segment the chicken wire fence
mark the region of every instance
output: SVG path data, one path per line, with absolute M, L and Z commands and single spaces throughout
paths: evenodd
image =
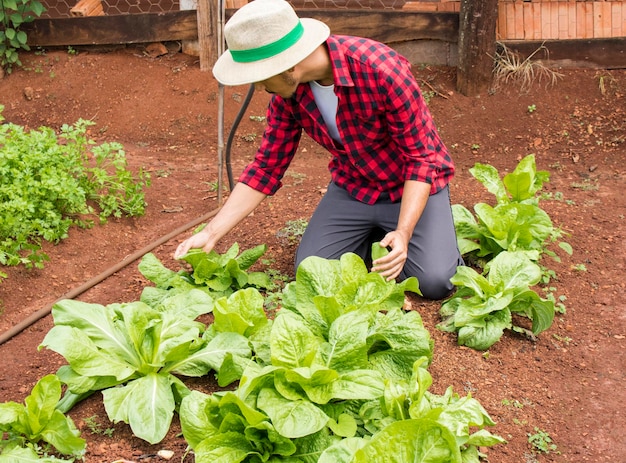
M 182 9 L 196 9 L 196 0 L 101 0 L 102 8 L 105 15 L 133 14 L 146 13 L 161 13 L 175 11 Z M 401 9 L 406 0 L 296 0 L 291 2 L 296 8 L 339 9 Z M 41 3 L 45 6 L 46 10 L 41 17 L 54 18 L 71 17 L 70 11 L 80 0 L 43 0 Z

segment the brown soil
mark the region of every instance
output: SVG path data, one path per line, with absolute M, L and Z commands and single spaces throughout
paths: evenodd
M 442 393 L 450 385 L 459 395 L 474 395 L 498 424 L 491 430 L 509 441 L 486 451 L 492 463 L 549 462 L 626 462 L 624 373 L 625 365 L 626 305 L 621 295 L 625 288 L 626 71 L 560 70 L 563 75 L 554 86 L 535 84 L 527 93 L 512 84 L 479 98 L 464 97 L 454 91 L 454 68 L 415 68 L 423 90 L 431 95 L 430 106 L 442 134 L 456 161 L 458 172 L 451 185 L 452 201 L 470 208 L 477 202 L 492 202 L 492 197 L 467 171 L 477 162 L 492 164 L 502 173 L 513 168 L 524 155 L 536 153 L 538 168 L 552 173 L 545 190 L 554 196 L 540 204 L 567 234 L 575 254 L 562 256 L 562 263 L 545 261 L 557 274 L 552 291 L 556 297 L 565 296 L 566 312 L 557 316 L 553 326 L 533 341 L 509 332 L 487 354 L 458 346 L 454 336 L 437 330 L 439 303 L 412 298 L 414 309 L 419 311 L 436 344 L 431 370 L 435 392 Z M 217 179 L 218 87 L 209 73 L 200 72 L 198 59 L 176 52 L 153 59 L 141 46 L 110 51 L 87 49 L 75 54 L 62 50 L 21 55 L 25 66 L 0 81 L 0 99 L 7 121 L 35 128 L 44 125 L 56 128 L 83 118 L 97 122 L 90 134 L 97 142 L 118 141 L 124 145 L 133 170 L 143 166 L 152 173 L 152 185 L 147 191 L 148 211 L 142 218 L 114 220 L 90 230 L 72 230 L 68 239 L 45 248 L 52 260 L 41 270 L 2 268 L 10 276 L 0 284 L 0 334 L 8 330 L 120 262 L 129 264 L 76 297 L 80 300 L 105 304 L 137 300 L 146 283 L 131 256 L 170 232 L 219 207 L 213 186 Z M 291 276 L 295 245 L 278 233 L 289 221 L 309 218 L 328 179 L 326 153 L 306 137 L 278 195 L 267 200 L 220 244 L 220 253 L 236 241 L 244 249 L 266 242 L 272 268 Z M 133 436 L 127 424 L 110 424 L 98 393 L 69 412 L 88 441 L 87 462 L 158 461 L 157 450 L 174 450 L 174 461 L 192 461 L 176 421 L 164 442 L 152 446 Z M 39 378 L 55 371 L 65 361 L 53 352 L 37 348 L 52 324 L 51 316 L 45 316 L 0 346 L 0 401 L 22 401 Z M 253 155 L 264 125 L 249 116 L 264 116 L 268 96 L 256 93 L 238 131 L 231 156 L 235 176 Z M 227 134 L 248 88 L 225 88 L 225 117 Z M 178 243 L 192 232 L 188 230 L 152 250 L 172 270 L 181 267 L 171 256 Z M 547 432 L 558 449 L 542 454 L 528 442 L 528 436 L 541 431 Z M 115 429 L 111 438 L 86 426 L 94 418 L 102 430 Z M 212 388 L 212 376 L 194 382 L 198 387 Z

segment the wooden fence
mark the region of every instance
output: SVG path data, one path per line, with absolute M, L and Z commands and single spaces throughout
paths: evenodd
M 599 2 L 621 12 L 610 15 L 616 24 L 626 16 L 622 12 L 626 1 L 590 2 L 557 1 L 551 2 L 520 2 L 500 1 L 499 14 L 498 39 L 523 57 L 531 54 L 543 45 L 547 51 L 533 56 L 562 65 L 608 68 L 626 68 L 626 38 L 621 36 L 590 37 L 588 26 L 604 24 L 599 16 L 601 11 L 610 11 L 607 7 L 595 7 Z M 414 61 L 436 64 L 456 65 L 455 47 L 459 29 L 459 13 L 445 9 L 454 9 L 459 2 L 414 2 L 404 2 L 402 9 L 360 9 L 309 9 L 297 8 L 299 14 L 319 19 L 328 23 L 334 33 L 368 36 L 392 45 L 401 45 L 403 54 L 415 44 L 420 45 L 428 41 L 441 45 L 430 54 L 419 51 Z M 24 26 L 31 46 L 38 47 L 141 43 L 164 41 L 192 41 L 198 39 L 198 23 L 195 9 L 157 13 L 110 15 L 69 18 L 40 18 Z M 545 20 L 533 20 L 532 35 L 527 27 L 529 16 L 524 14 L 532 10 L 547 11 Z M 433 12 L 422 11 L 413 3 L 449 5 Z M 586 37 L 572 38 L 564 32 L 566 22 L 568 27 L 575 25 Z M 564 13 L 563 4 L 571 5 L 575 11 L 592 11 L 591 17 L 586 13 L 574 17 Z M 235 10 L 231 8 L 226 11 L 228 18 Z M 599 30 L 608 31 L 608 26 L 604 25 Z M 625 30 L 610 26 L 612 31 Z

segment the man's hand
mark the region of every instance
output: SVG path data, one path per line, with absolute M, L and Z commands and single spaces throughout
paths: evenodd
M 403 269 L 408 255 L 408 243 L 411 236 L 397 230 L 387 233 L 380 243 L 381 246 L 389 248 L 390 252 L 385 256 L 373 261 L 372 271 L 380 273 L 388 281 L 392 280 L 398 277 Z
M 193 235 L 189 238 L 180 243 L 176 250 L 174 254 L 174 258 L 179 259 L 186 255 L 190 249 L 201 248 L 204 252 L 209 253 L 212 249 L 214 245 L 213 243 L 209 243 L 210 235 L 204 231 L 206 227 L 203 230 Z
M 372 270 L 379 273 L 389 281 L 399 276 L 403 269 L 408 255 L 408 246 L 413 234 L 414 229 L 421 216 L 430 194 L 430 184 L 411 180 L 405 182 L 398 223 L 396 230 L 387 233 L 380 243 L 382 246 L 390 248 L 389 254 L 381 258 L 374 261 Z
M 238 224 L 263 201 L 266 195 L 253 189 L 242 183 L 238 183 L 234 188 L 226 202 L 217 214 L 209 224 L 199 232 L 184 241 L 179 245 L 174 254 L 174 258 L 179 259 L 185 255 L 191 248 L 200 248 L 207 253 L 211 251 L 218 241 L 227 233 Z

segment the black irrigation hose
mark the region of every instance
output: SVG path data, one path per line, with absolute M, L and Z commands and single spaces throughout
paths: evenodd
M 225 160 L 229 184 L 229 188 L 231 192 L 234 187 L 234 180 L 230 161 L 231 157 L 230 154 L 232 145 L 234 138 L 235 133 L 250 102 L 254 93 L 255 88 L 253 83 L 249 88 L 248 92 L 238 113 L 233 123 L 227 142 L 225 150 L 226 158 Z
M 22 332 L 37 321 L 51 313 L 52 307 L 56 302 L 65 299 L 72 299 L 78 296 L 110 276 L 142 257 L 153 249 L 175 237 L 189 229 L 194 227 L 214 216 L 220 209 L 216 209 L 176 229 L 168 234 L 163 236 L 152 243 L 137 251 L 126 259 L 117 263 L 100 274 L 67 293 L 52 304 L 37 311 L 19 323 L 0 335 L 0 346 Z M 226 147 L 226 165 L 230 190 L 234 189 L 234 182 L 230 160 L 231 158 L 230 153 L 235 133 L 251 100 L 254 93 L 254 86 L 252 83 L 230 131 Z

